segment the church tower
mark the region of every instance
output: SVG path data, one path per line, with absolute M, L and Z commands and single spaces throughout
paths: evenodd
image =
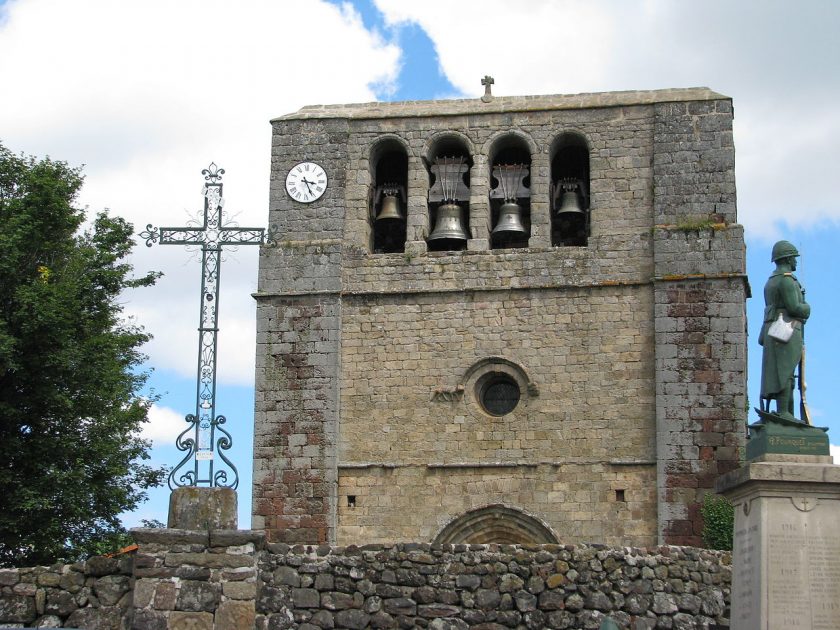
M 717 476 L 739 466 L 746 401 L 746 284 L 743 229 L 737 224 L 731 99 L 703 88 L 634 92 L 314 106 L 273 120 L 270 221 L 275 239 L 262 249 L 259 276 L 253 501 L 254 525 L 275 541 L 348 545 L 399 541 L 548 543 L 599 542 L 612 545 L 699 544 L 699 504 Z

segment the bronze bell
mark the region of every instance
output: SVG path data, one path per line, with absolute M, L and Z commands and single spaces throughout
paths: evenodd
M 383 198 L 380 212 L 376 218 L 376 221 L 389 220 L 403 220 L 403 216 L 400 209 L 399 197 L 395 194 L 386 194 Z
M 561 215 L 565 214 L 572 215 L 583 215 L 584 211 L 580 206 L 578 195 L 575 190 L 565 190 L 562 195 L 561 202 L 561 206 L 557 211 L 557 215 Z
M 504 233 L 526 234 L 527 230 L 521 220 L 521 206 L 514 202 L 508 201 L 501 206 L 497 223 L 492 232 L 493 235 Z
M 463 227 L 462 214 L 461 207 L 455 203 L 444 203 L 438 207 L 436 224 L 432 233 L 428 238 L 429 241 L 441 239 L 451 239 L 465 241 L 469 238 Z

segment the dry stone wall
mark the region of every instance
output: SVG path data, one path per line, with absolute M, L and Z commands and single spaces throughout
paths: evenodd
M 84 562 L 27 568 L 0 569 L 0 627 L 50 627 L 87 628 L 91 630 L 122 630 L 127 628 L 132 599 L 132 559 L 129 555 L 118 558 L 94 557 Z
M 370 545 L 344 548 L 270 546 L 272 553 L 265 555 L 260 564 L 263 583 L 257 602 L 257 629 L 294 628 L 310 630 L 321 628 L 431 628 L 435 629 L 570 628 L 598 628 L 607 615 L 623 628 L 705 628 L 727 625 L 731 573 L 730 554 L 690 548 L 666 547 L 650 550 L 580 545 L 549 545 L 541 546 L 400 544 L 389 546 Z
M 498 630 L 505 628 L 597 628 L 607 615 L 622 628 L 711 628 L 728 626 L 731 576 L 730 554 L 687 547 L 613 548 L 597 545 L 434 545 L 414 543 L 339 547 L 265 544 L 262 532 L 223 530 L 206 532 L 171 530 L 132 530 L 140 549 L 133 555 L 118 559 L 96 558 L 74 565 L 0 570 L 0 626 L 78 627 L 93 630 L 235 630 L 411 628 Z

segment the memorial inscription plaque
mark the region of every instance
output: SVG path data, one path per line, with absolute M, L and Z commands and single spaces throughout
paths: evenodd
M 736 508 L 736 516 L 733 561 L 733 582 L 731 622 L 733 630 L 797 629 L 840 630 L 840 538 L 837 529 L 840 518 L 840 497 L 820 492 L 785 492 L 778 486 L 764 489 L 766 494 L 753 493 L 730 496 Z

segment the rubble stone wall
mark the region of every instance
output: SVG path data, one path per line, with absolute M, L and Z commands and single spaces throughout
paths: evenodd
M 483 629 L 598 628 L 607 615 L 623 628 L 703 628 L 727 626 L 731 575 L 730 554 L 685 547 L 662 547 L 649 550 L 580 545 L 548 545 L 542 546 L 398 544 L 340 548 L 271 546 L 260 562 L 261 586 L 257 602 L 257 629 L 296 628 L 311 630 L 322 628 L 384 628 Z
M 436 545 L 413 543 L 340 547 L 267 544 L 262 532 L 224 530 L 205 532 L 169 530 L 133 530 L 140 547 L 135 554 L 117 559 L 93 558 L 82 564 L 0 570 L 0 626 L 80 627 L 95 630 L 236 630 L 410 628 L 501 630 L 505 628 L 598 628 L 607 615 L 622 628 L 728 628 L 731 575 L 731 554 L 688 547 L 614 548 L 598 545 Z
M 94 557 L 84 562 L 27 568 L 0 569 L 0 627 L 7 626 L 86 628 L 98 630 L 119 630 L 126 627 L 132 604 L 132 557 L 127 555 L 119 558 Z

